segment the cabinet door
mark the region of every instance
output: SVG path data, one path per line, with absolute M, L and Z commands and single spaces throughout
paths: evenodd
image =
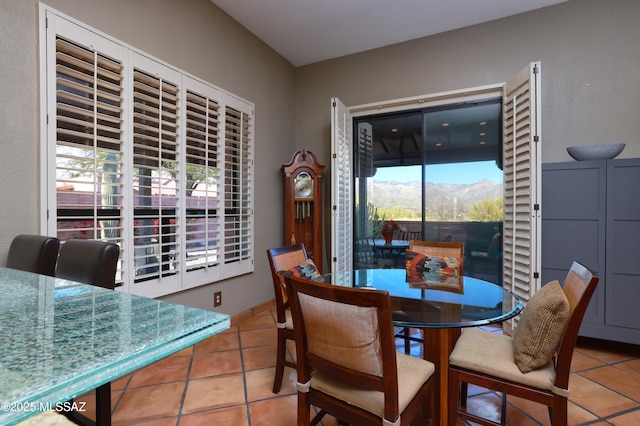
M 556 279 L 562 283 L 573 260 L 578 261 L 600 276 L 605 273 L 606 188 L 606 161 L 601 161 L 568 162 L 543 164 L 542 171 L 542 284 Z M 603 325 L 605 321 L 605 296 L 604 286 L 597 286 L 583 321 L 583 330 L 590 323 Z
M 607 201 L 608 205 L 607 226 L 607 260 L 606 283 L 606 324 L 636 329 L 640 329 L 640 310 L 638 304 L 640 300 L 640 184 L 640 159 L 609 160 L 607 174 Z

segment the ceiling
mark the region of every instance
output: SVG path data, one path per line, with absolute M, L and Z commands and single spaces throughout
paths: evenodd
M 494 160 L 499 159 L 501 144 L 501 99 L 492 99 L 481 102 L 442 106 L 442 107 L 363 117 L 354 120 L 354 124 L 360 143 L 364 143 L 363 138 L 371 140 L 372 145 L 372 167 L 382 167 L 403 165 L 438 164 Z
M 301 66 L 490 21 L 560 3 L 567 0 L 210 0 L 295 66 Z M 498 159 L 501 139 L 501 112 L 499 103 L 463 108 L 448 106 L 443 110 L 430 112 L 424 116 L 418 111 L 364 118 L 359 121 L 368 123 L 372 145 L 372 166 L 379 167 L 428 163 L 435 164 Z M 423 159 L 425 151 L 428 157 Z
M 567 0 L 211 0 L 218 6 L 295 66 L 300 66 L 440 33 L 513 15 L 560 3 Z

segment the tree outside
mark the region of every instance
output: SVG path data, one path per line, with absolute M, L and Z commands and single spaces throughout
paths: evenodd
M 469 220 L 481 222 L 503 222 L 503 196 L 491 199 L 484 199 L 471 205 L 469 212 Z

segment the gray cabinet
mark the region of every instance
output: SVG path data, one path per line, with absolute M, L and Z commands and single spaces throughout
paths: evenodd
M 555 279 L 562 280 L 574 259 L 586 265 L 601 278 L 586 314 L 579 335 L 610 340 L 640 344 L 640 159 L 622 159 L 618 160 L 554 163 L 544 164 L 542 168 L 542 283 Z

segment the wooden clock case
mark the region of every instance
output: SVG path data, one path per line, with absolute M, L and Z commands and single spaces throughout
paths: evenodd
M 300 243 L 304 244 L 308 255 L 314 262 L 320 272 L 322 268 L 322 186 L 324 165 L 319 164 L 316 157 L 311 151 L 301 150 L 295 152 L 290 162 L 282 165 L 281 169 L 284 180 L 284 245 Z

